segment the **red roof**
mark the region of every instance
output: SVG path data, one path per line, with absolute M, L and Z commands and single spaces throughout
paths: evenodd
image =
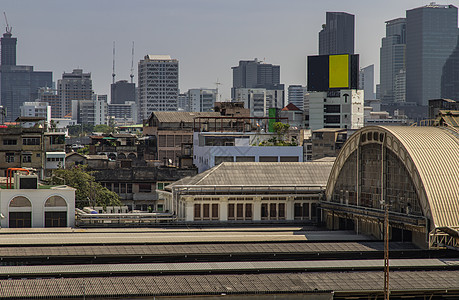
M 283 111 L 301 111 L 298 107 L 291 103 L 290 103 L 281 110 Z

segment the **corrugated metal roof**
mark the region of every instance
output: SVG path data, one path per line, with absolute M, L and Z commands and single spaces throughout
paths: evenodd
M 220 117 L 221 115 L 220 113 L 216 112 L 190 112 L 170 111 L 154 111 L 151 116 L 155 115 L 159 122 L 164 123 L 177 123 L 182 122 L 189 123 L 193 123 L 195 117 Z
M 422 181 L 427 197 L 432 215 L 433 221 L 436 227 L 459 226 L 459 140 L 447 130 L 437 127 L 416 127 L 394 126 L 380 126 L 391 133 L 403 144 L 413 161 Z
M 365 260 L 319 260 L 297 261 L 245 261 L 223 262 L 195 262 L 173 263 L 153 263 L 131 264 L 101 264 L 67 265 L 11 266 L 2 266 L 0 269 L 0 276 L 6 277 L 31 276 L 52 276 L 89 275 L 113 273 L 118 274 L 176 274 L 194 272 L 204 273 L 217 272 L 227 272 L 232 273 L 237 272 L 303 270 L 312 271 L 339 270 L 368 270 L 383 269 L 384 265 L 384 259 L 367 259 Z M 391 259 L 390 264 L 391 268 L 402 269 L 417 269 L 432 268 L 441 269 L 452 266 L 455 267 L 459 266 L 459 259 L 438 259 Z
M 277 162 L 273 163 L 265 162 L 236 162 L 238 163 L 225 162 L 193 177 L 184 178 L 168 186 L 170 188 L 179 185 L 233 185 L 248 186 L 252 185 L 257 186 L 280 186 L 284 185 L 289 186 L 318 186 L 325 187 L 334 162 L 326 162 Z
M 142 255 L 165 256 L 215 254 L 213 255 L 230 254 L 245 254 L 262 253 L 305 254 L 309 253 L 368 252 L 382 251 L 384 248 L 383 242 L 339 242 L 315 243 L 309 242 L 307 243 L 265 243 L 209 244 L 139 245 L 112 245 L 96 246 L 92 245 L 76 246 L 42 247 L 0 247 L 0 257 L 4 258 L 25 257 L 74 257 L 95 256 L 99 257 L 110 256 L 137 256 Z M 406 243 L 390 242 L 390 250 L 405 251 L 417 249 L 412 243 Z
M 333 291 L 337 294 L 350 292 L 359 293 L 382 292 L 384 287 L 383 272 L 379 271 L 362 271 L 358 272 L 327 272 L 293 273 L 241 274 L 145 276 L 95 277 L 0 280 L 0 292 L 2 299 L 23 297 L 48 299 L 54 297 L 113 296 L 125 297 L 132 296 L 170 296 L 191 295 L 202 296 L 206 295 L 241 294 L 296 293 L 326 291 Z M 391 271 L 390 290 L 395 291 L 412 291 L 418 294 L 422 292 L 446 291 L 458 293 L 459 271 L 422 271 L 418 272 L 400 271 Z

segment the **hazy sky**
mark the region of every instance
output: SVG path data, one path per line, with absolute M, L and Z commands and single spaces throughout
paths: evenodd
M 229 98 L 232 81 L 231 67 L 237 65 L 239 60 L 258 58 L 281 66 L 281 84 L 306 84 L 306 56 L 318 54 L 318 34 L 325 19 L 325 11 L 343 11 L 356 15 L 356 53 L 360 54 L 360 67 L 375 64 L 375 78 L 379 82 L 379 51 L 381 40 L 385 33 L 385 21 L 405 16 L 405 10 L 428 4 L 430 1 L 410 0 L 321 0 L 317 1 L 301 0 L 156 0 L 79 0 L 75 1 L 59 0 L 0 0 L 0 9 L 6 12 L 14 36 L 18 38 L 17 64 L 34 65 L 36 70 L 53 70 L 53 81 L 60 79 L 63 72 L 70 72 L 75 68 L 81 68 L 86 72 L 91 72 L 94 91 L 99 94 L 109 94 L 112 69 L 112 42 L 116 41 L 116 80 L 129 79 L 131 64 L 131 44 L 135 41 L 134 69 L 135 83 L 137 79 L 137 62 L 147 54 L 168 54 L 179 60 L 180 87 L 181 91 L 199 87 L 214 88 L 217 77 L 221 84 L 220 89 L 223 99 Z M 2 33 L 6 23 L 2 15 Z

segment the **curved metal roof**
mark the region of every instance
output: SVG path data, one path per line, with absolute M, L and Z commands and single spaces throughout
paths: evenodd
M 336 160 L 327 187 L 327 198 L 329 197 L 343 164 L 352 152 L 356 150 L 361 142 L 360 138 L 362 134 L 373 131 L 385 134 L 384 145 L 398 156 L 407 169 L 418 191 L 424 215 L 431 219 L 433 227 L 454 227 L 459 226 L 459 139 L 448 130 L 440 127 L 418 127 L 396 126 L 368 126 L 358 131 L 348 139 Z M 372 141 L 378 143 L 381 141 Z
M 393 126 L 380 126 L 390 132 L 401 142 L 409 154 L 419 174 L 423 184 L 434 223 L 436 227 L 447 226 L 459 226 L 459 139 L 448 131 L 439 127 L 415 127 Z

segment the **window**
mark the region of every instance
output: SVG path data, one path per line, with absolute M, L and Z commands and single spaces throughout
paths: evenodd
M 194 204 L 194 220 L 197 220 L 201 218 L 201 204 Z
M 146 183 L 142 184 L 139 184 L 139 192 L 142 193 L 151 193 L 152 189 L 151 188 L 151 184 L 149 183 L 145 184 Z
M 23 138 L 23 145 L 40 145 L 40 139 L 39 137 L 33 138 Z
M 285 204 L 283 203 L 279 203 L 278 206 L 278 218 L 281 219 L 285 219 Z
M 122 194 L 126 193 L 126 184 L 124 183 L 119 184 L 121 185 L 120 191 Z
M 241 203 L 237 203 L 236 207 L 237 211 L 236 216 L 237 214 L 237 219 L 242 220 L 244 217 L 243 211 L 244 205 Z
M 22 162 L 25 163 L 31 163 L 32 161 L 32 154 L 23 154 L 22 157 Z
M 212 219 L 214 220 L 218 220 L 219 218 L 219 205 L 214 203 L 213 205 L 212 203 Z
M 17 140 L 13 139 L 4 139 L 3 141 L 3 145 L 17 145 Z
M 252 218 L 252 204 L 246 204 L 246 210 L 245 214 L 246 220 L 251 220 Z
M 8 151 L 5 155 L 5 161 L 8 163 L 14 163 L 14 153 L 8 153 Z
M 133 184 L 129 183 L 127 185 L 127 193 L 132 193 L 132 185 Z
M 209 204 L 203 204 L 203 219 L 209 219 L 210 215 L 209 206 Z
M 266 203 L 262 203 L 261 208 L 261 218 L 263 219 L 267 219 L 269 215 L 268 214 L 268 204 Z
M 235 206 L 236 205 L 231 203 L 229 204 L 228 205 L 228 219 L 230 220 L 234 220 L 235 218 L 234 210 Z

